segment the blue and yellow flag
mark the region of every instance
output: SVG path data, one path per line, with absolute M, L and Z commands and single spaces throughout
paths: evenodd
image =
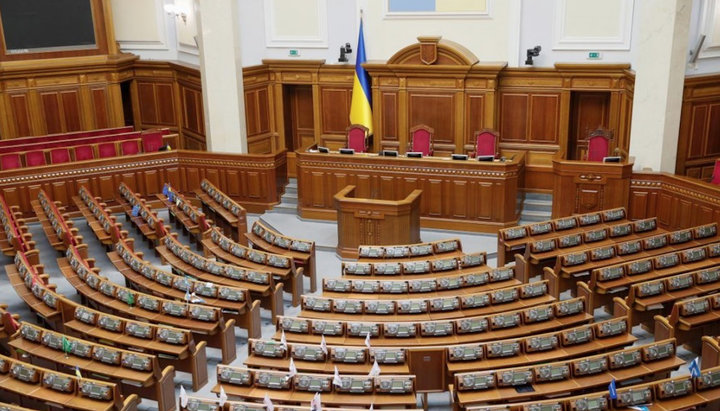
M 360 124 L 368 128 L 370 136 L 373 134 L 373 130 L 370 77 L 366 70 L 362 67 L 362 63 L 366 62 L 366 57 L 363 30 L 363 22 L 361 17 L 359 32 L 353 89 L 350 113 L 350 120 L 351 124 Z

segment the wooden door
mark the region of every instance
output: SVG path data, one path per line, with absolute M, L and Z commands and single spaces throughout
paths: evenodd
M 598 128 L 608 129 L 610 110 L 610 92 L 588 92 L 580 91 L 571 93 L 570 128 L 568 138 L 567 158 L 573 160 L 579 160 L 587 150 L 587 137 L 590 132 Z
M 310 144 L 315 141 L 314 126 L 313 99 L 312 86 L 308 85 L 284 85 L 283 90 L 284 97 L 285 138 L 288 151 L 293 151 Z

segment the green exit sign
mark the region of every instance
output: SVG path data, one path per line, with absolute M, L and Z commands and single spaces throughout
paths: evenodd
M 588 59 L 591 59 L 596 60 L 601 59 L 601 53 L 596 51 L 593 51 L 588 53 Z
M 289 52 L 289 56 L 292 57 L 299 57 L 300 55 L 299 50 L 295 49 L 290 49 Z

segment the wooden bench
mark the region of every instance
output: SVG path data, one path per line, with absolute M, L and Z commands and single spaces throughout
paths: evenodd
M 276 327 L 275 339 L 279 339 L 284 331 L 287 341 L 302 343 L 318 344 L 324 339 L 328 344 L 358 346 L 364 344 L 366 337 L 369 333 L 373 346 L 429 346 L 452 345 L 513 338 L 575 326 L 592 320 L 592 316 L 585 311 L 587 304 L 572 299 L 570 302 L 557 302 L 524 309 L 488 315 L 447 320 L 425 321 L 421 319 L 414 321 L 395 322 L 391 320 L 370 322 L 356 321 L 345 319 L 321 320 L 296 317 L 280 317 Z
M 132 190 L 124 182 L 119 185 L 120 197 L 117 199 L 126 216 L 126 221 L 131 221 L 141 235 L 148 240 L 148 244 L 153 247 L 157 244 L 158 240 L 164 236 L 165 230 L 163 226 L 163 219 L 159 218 L 156 213 L 145 203 L 147 202 Z
M 720 398 L 720 366 L 702 371 L 699 377 L 693 377 L 689 375 L 681 375 L 653 382 L 617 388 L 617 399 L 611 399 L 607 390 L 568 397 L 554 398 L 556 399 L 516 403 L 506 403 L 493 405 L 473 406 L 467 407 L 467 411 L 550 410 L 617 410 L 640 409 L 646 408 L 650 410 L 690 410 L 698 408 L 703 409 L 717 409 L 717 402 Z
M 471 405 L 501 402 L 524 401 L 534 398 L 545 398 L 567 393 L 575 393 L 605 387 L 613 380 L 620 383 L 638 378 L 662 378 L 686 362 L 676 356 L 675 340 L 669 339 L 648 344 L 602 354 L 562 361 L 493 371 L 480 371 L 456 374 L 454 382 L 454 393 L 457 406 L 464 408 Z
M 140 401 L 136 394 L 131 394 L 123 398 L 116 384 L 87 378 L 79 378 L 75 376 L 43 368 L 5 356 L 0 356 L 0 398 L 4 401 L 19 404 L 38 410 L 47 410 L 61 408 L 75 410 L 84 410 L 91 411 L 103 410 L 136 411 Z
M 234 319 L 225 320 L 221 309 L 183 301 L 167 300 L 117 285 L 99 275 L 99 270 L 92 271 L 94 260 L 85 258 L 75 246 L 70 246 L 65 257 L 57 259 L 59 268 L 63 275 L 79 293 L 85 305 L 92 304 L 127 318 L 133 318 L 154 323 L 171 325 L 190 330 L 196 339 L 207 342 L 209 347 L 218 348 L 222 351 L 222 362 L 228 364 L 237 357 L 235 341 Z
M 194 411 L 198 410 L 217 411 L 266 411 L 265 405 L 258 403 L 235 401 L 226 401 L 223 406 L 218 405 L 220 400 L 195 397 L 188 397 L 188 402 L 186 407 L 180 407 L 180 411 Z M 315 407 L 307 406 L 273 404 L 274 411 L 316 411 Z M 348 408 L 328 407 L 323 405 L 322 409 L 326 411 L 358 411 L 355 407 Z M 383 408 L 383 411 L 422 411 L 419 409 L 409 409 L 405 408 L 399 409 L 393 409 Z M 16 411 L 15 408 L 13 408 L 8 411 Z M 17 411 L 25 411 L 23 409 L 18 409 Z
M 392 276 L 388 279 L 349 279 L 341 278 L 323 279 L 322 296 L 333 298 L 380 299 L 409 298 L 414 296 L 425 297 L 440 297 L 457 296 L 504 288 L 520 284 L 515 272 L 515 265 L 493 269 L 488 272 L 457 275 L 437 278 L 430 276 L 421 280 L 414 280 L 396 279 Z
M 657 228 L 656 218 L 631 222 L 622 219 L 623 222 L 603 226 L 554 238 L 550 238 L 528 242 L 524 254 L 516 254 L 515 262 L 522 270 L 527 272 L 524 276 L 530 278 L 541 273 L 545 266 L 554 267 L 558 256 L 569 253 L 573 253 L 640 239 L 665 232 L 665 230 Z
M 609 224 L 619 224 L 625 222 L 627 218 L 625 208 L 607 210 L 560 218 L 552 220 L 502 229 L 498 232 L 497 265 L 504 265 L 513 260 L 513 255 L 517 252 L 524 255 L 527 245 L 532 242 L 556 238 L 581 233 L 589 228 L 604 227 Z
M 281 282 L 276 283 L 271 273 L 243 268 L 228 264 L 224 264 L 204 257 L 193 252 L 187 247 L 178 241 L 175 234 L 171 234 L 164 237 L 161 241 L 162 245 L 155 248 L 165 264 L 169 264 L 175 273 L 196 279 L 230 286 L 249 289 L 252 299 L 260 299 L 262 307 L 270 310 L 274 322 L 277 316 L 284 312 L 284 308 L 282 296 L 283 286 Z
M 250 248 L 235 242 L 230 238 L 225 236 L 217 226 L 203 233 L 201 243 L 206 257 L 213 257 L 229 264 L 255 270 L 271 273 L 273 277 L 280 278 L 286 290 L 292 295 L 292 305 L 297 306 L 300 302 L 300 297 L 303 292 L 303 276 L 304 268 L 296 268 L 294 258 L 280 254 L 276 254 Z
M 87 375 L 94 375 L 117 384 L 120 388 L 121 394 L 125 396 L 132 394 L 158 402 L 158 409 L 162 411 L 171 411 L 176 409 L 173 379 L 176 373 L 171 365 L 161 369 L 156 356 L 129 351 L 95 343 L 38 327 L 24 321 L 9 343 L 13 350 L 13 357 L 29 356 L 34 364 L 73 374 L 75 367 Z
M 84 185 L 79 188 L 78 196 L 74 196 L 71 198 L 81 213 L 86 219 L 89 226 L 99 241 L 108 249 L 120 238 L 126 237 L 127 233 L 122 230 L 121 224 L 116 221 L 116 217 L 107 212 L 107 204 L 100 201 L 100 197 L 94 197 L 90 191 Z
M 56 285 L 48 283 L 49 276 L 44 273 L 44 265 L 32 264 L 24 252 L 17 252 L 14 258 L 14 264 L 10 264 L 5 266 L 6 273 L 11 285 L 17 294 L 36 315 L 36 318 L 40 324 L 44 324 L 54 329 L 58 329 L 62 323 L 62 319 L 59 311 L 55 305 L 56 300 L 55 293 Z
M 181 193 L 172 188 L 169 184 L 166 184 L 166 188 L 162 188 L 164 193 L 167 189 L 168 195 L 162 193 L 156 194 L 156 198 L 168 209 L 170 222 L 175 224 L 176 228 L 181 228 L 191 237 L 191 241 L 198 240 L 203 232 L 207 230 L 213 225 L 212 222 L 207 220 L 203 211 L 197 207 Z
M 298 373 L 293 376 L 290 372 L 248 369 L 244 367 L 217 366 L 217 384 L 211 391 L 217 394 L 222 386 L 228 397 L 252 401 L 261 401 L 267 396 L 275 403 L 309 404 L 317 392 L 321 392 L 323 405 L 336 406 L 357 405 L 359 397 L 365 403 L 381 407 L 401 407 L 416 408 L 415 376 L 407 375 L 383 375 L 376 377 L 352 375 L 341 375 L 342 386 L 333 385 L 333 374 L 314 374 Z
M 225 234 L 231 237 L 234 241 L 247 246 L 248 244 L 247 239 L 244 234 L 248 232 L 247 221 L 247 213 L 244 207 L 237 203 L 229 196 L 223 192 L 207 179 L 203 179 L 200 184 L 200 188 L 195 190 L 194 193 L 201 202 L 205 214 L 211 217 L 215 224 L 221 228 Z
M 432 260 L 438 258 L 443 258 L 460 257 L 464 255 L 460 239 L 452 238 L 430 242 L 411 244 L 386 245 L 382 246 L 374 245 L 362 245 L 358 247 L 358 262 L 397 262 L 417 260 Z
M 78 229 L 73 227 L 73 222 L 69 218 L 67 214 L 63 214 L 63 210 L 57 206 L 61 203 L 52 201 L 42 188 L 38 194 L 38 200 L 33 200 L 31 204 L 47 238 L 53 248 L 59 251 L 65 251 L 70 244 L 75 244 L 75 238 L 78 234 Z
M 443 278 L 460 274 L 471 274 L 481 272 L 486 272 L 490 270 L 486 265 L 486 252 L 477 253 L 431 259 L 422 259 L 395 261 L 371 262 L 342 262 L 342 276 L 349 279 L 380 278 L 386 278 L 421 279 L 430 275 Z M 524 282 L 525 277 L 519 277 L 520 281 Z
M 710 335 L 718 335 L 720 331 L 720 294 L 713 294 L 708 296 L 699 297 L 676 302 L 673 306 L 670 315 L 666 317 L 658 315 L 654 317 L 655 323 L 654 334 L 656 339 L 676 338 L 679 344 L 686 344 L 692 352 L 701 352 L 701 336 Z
M 671 252 L 704 246 L 710 243 L 720 240 L 717 235 L 717 224 L 714 223 L 680 230 L 632 241 L 590 249 L 578 252 L 560 255 L 551 276 L 556 276 L 558 285 L 556 292 L 560 293 L 568 289 L 572 289 L 572 285 L 582 278 L 590 275 L 593 270 L 657 256 Z
M 0 251 L 7 256 L 14 256 L 17 251 L 29 251 L 35 249 L 35 243 L 32 239 L 32 235 L 29 232 L 18 206 L 8 206 L 4 196 L 0 193 L 0 221 L 2 228 L 0 231 Z
M 720 291 L 720 268 L 713 267 L 708 269 L 695 271 L 644 282 L 635 283 L 630 286 L 626 300 L 632 311 L 631 317 L 633 325 L 642 324 L 652 330 L 653 324 L 653 315 L 658 312 L 662 315 L 669 314 L 671 308 L 669 306 L 677 301 L 694 296 L 699 296 Z
M 142 252 L 133 252 L 132 239 L 117 241 L 114 251 L 107 253 L 109 259 L 126 280 L 126 285 L 143 292 L 168 299 L 186 301 L 188 293 L 192 293 L 190 301 L 222 309 L 224 317 L 234 320 L 236 326 L 247 330 L 249 338 L 258 338 L 261 334 L 260 301 L 252 301 L 249 290 L 242 288 L 233 287 L 198 281 L 160 269 L 142 259 Z M 197 301 L 193 301 L 192 295 L 197 295 Z
M 252 227 L 252 231 L 247 232 L 245 235 L 254 248 L 262 250 L 270 253 L 279 254 L 292 258 L 298 268 L 302 268 L 304 276 L 308 277 L 310 281 L 310 291 L 314 293 L 317 289 L 316 265 L 315 242 L 307 240 L 298 239 L 285 236 L 263 225 L 260 221 L 256 221 Z
M 392 300 L 385 299 L 381 300 L 368 298 L 361 299 L 331 298 L 308 296 L 303 296 L 300 317 L 320 319 L 349 319 L 367 322 L 382 321 L 431 321 L 482 315 L 488 315 L 512 310 L 516 310 L 554 302 L 555 298 L 549 294 L 547 280 L 473 294 L 464 294 L 460 296 L 438 297 L 432 299 L 424 298 L 413 299 L 400 297 Z
M 333 373 L 336 366 L 340 374 L 356 374 L 367 375 L 376 360 L 383 374 L 399 375 L 410 374 L 409 365 L 409 353 L 407 348 L 368 347 L 332 346 L 310 345 L 291 343 L 284 344 L 279 341 L 250 339 L 248 347 L 248 356 L 243 365 L 250 368 L 284 370 L 288 370 L 291 358 L 298 371 L 313 373 Z M 376 354 L 380 352 L 380 357 Z

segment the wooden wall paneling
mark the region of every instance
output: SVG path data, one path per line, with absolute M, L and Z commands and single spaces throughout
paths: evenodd
M 500 142 L 506 142 L 523 143 L 527 141 L 527 128 L 529 109 L 529 94 L 525 93 L 509 92 L 501 92 L 500 97 Z
M 485 106 L 486 98 L 485 94 L 476 93 L 466 95 L 465 112 L 466 119 L 464 130 L 463 148 L 467 152 L 474 151 L 475 145 L 474 136 L 475 132 L 486 128 Z
M 15 125 L 15 129 L 14 132 L 7 133 L 3 133 L 3 137 L 10 135 L 21 136 L 27 136 L 32 135 L 30 115 L 29 117 L 28 99 L 26 93 L 15 93 L 8 96 L 10 101 L 8 113 L 11 120 L 6 123 Z
M 676 173 L 685 175 L 709 181 L 715 160 L 720 156 L 720 144 L 718 136 L 720 132 L 720 87 L 718 83 L 720 75 L 716 74 L 686 77 L 684 88 L 676 162 Z
M 529 98 L 530 105 L 528 141 L 532 143 L 549 144 L 559 144 L 559 126 L 560 98 L 560 94 L 532 94 Z
M 456 126 L 457 122 L 456 115 L 457 111 L 456 98 L 455 94 L 439 91 L 418 91 L 408 90 L 408 107 L 409 127 L 411 128 L 420 124 L 424 124 L 434 129 L 433 143 L 435 155 L 441 156 L 450 154 L 455 152 L 456 140 Z M 459 115 L 463 114 L 461 109 Z
M 375 150 L 381 150 L 385 149 L 392 150 L 399 150 L 398 113 L 398 96 L 397 92 L 387 91 L 381 91 L 376 94 L 383 100 L 381 107 L 384 109 L 378 112 L 379 119 L 374 118 L 375 124 L 381 124 L 377 128 L 380 132 L 375 139 L 380 148 Z M 373 116 L 377 115 L 373 111 Z
M 95 128 L 109 128 L 111 123 L 109 112 L 110 112 L 108 105 L 108 92 L 106 87 L 100 86 L 90 87 L 90 91 L 92 102 L 93 122 Z
M 617 121 L 613 122 L 610 117 L 619 117 L 610 113 L 616 113 L 617 107 L 611 103 L 611 93 L 603 92 L 589 92 L 580 91 L 571 93 L 570 124 L 567 158 L 578 160 L 582 158 L 583 154 L 587 152 L 587 138 L 590 132 L 598 128 L 617 130 Z M 615 147 L 615 140 L 610 145 Z
M 320 86 L 320 122 L 321 136 L 319 144 L 328 147 L 333 150 L 346 147 L 346 130 L 350 123 L 349 117 L 352 98 L 352 87 Z

